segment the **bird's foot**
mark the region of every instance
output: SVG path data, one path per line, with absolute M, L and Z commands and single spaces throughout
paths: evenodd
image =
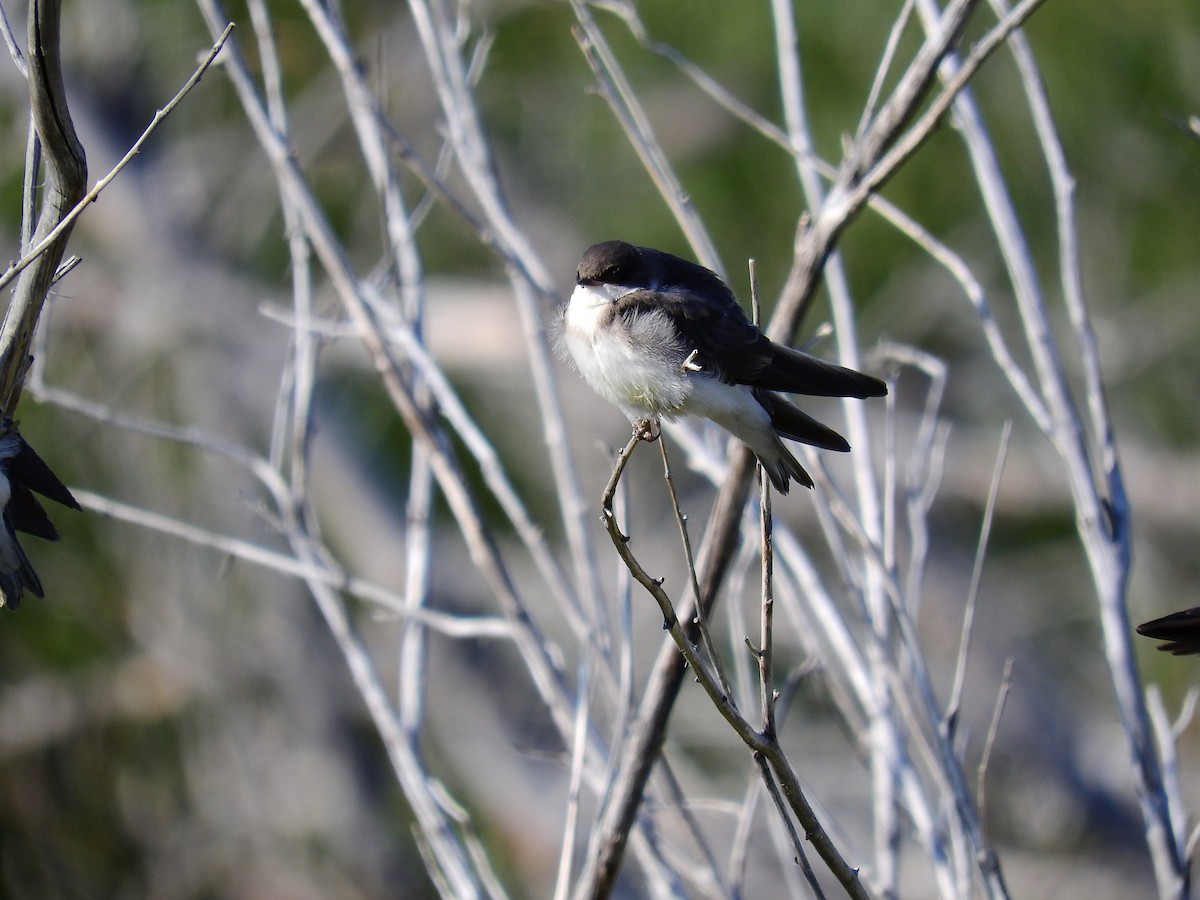
M 658 421 L 654 419 L 647 418 L 638 420 L 633 423 L 633 435 L 639 440 L 650 443 L 657 441 L 661 433 L 660 427 Z

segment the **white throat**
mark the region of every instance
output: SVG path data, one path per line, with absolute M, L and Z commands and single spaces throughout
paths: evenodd
M 619 285 L 603 284 L 588 285 L 580 284 L 573 291 L 566 311 L 564 323 L 568 331 L 580 336 L 594 337 L 597 332 L 609 319 L 606 313 L 610 306 L 626 295 L 636 292 L 639 288 Z
M 604 305 L 615 302 L 626 296 L 641 289 L 637 287 L 602 283 L 604 284 L 580 284 L 576 286 L 571 298 L 571 305 L 586 308 Z

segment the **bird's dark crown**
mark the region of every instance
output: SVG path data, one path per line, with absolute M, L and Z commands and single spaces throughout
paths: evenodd
M 592 245 L 585 252 L 579 264 L 577 272 L 577 282 L 581 284 L 616 284 L 633 285 L 645 280 L 647 266 L 641 248 L 623 241 L 613 240 Z
M 585 252 L 577 269 L 577 284 L 609 284 L 664 289 L 672 287 L 707 291 L 713 295 L 732 296 L 723 281 L 712 271 L 694 262 L 660 250 L 637 246 L 621 240 L 611 240 L 592 245 Z

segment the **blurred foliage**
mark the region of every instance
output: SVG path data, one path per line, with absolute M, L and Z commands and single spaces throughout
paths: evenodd
M 126 524 L 52 509 L 65 540 L 58 546 L 27 542 L 49 595 L 0 620 L 0 897 L 319 897 L 434 896 L 416 856 L 403 800 L 336 651 L 300 588 Z M 1086 286 L 1107 358 L 1111 397 L 1132 469 L 1146 446 L 1184 457 L 1187 483 L 1162 486 L 1133 472 L 1136 505 L 1173 491 L 1193 510 L 1200 496 L 1193 449 L 1200 435 L 1193 346 L 1199 329 L 1200 143 L 1175 124 L 1200 110 L 1200 5 L 1183 0 L 1159 3 L 1050 0 L 1027 28 L 1077 181 Z M 478 90 L 516 216 L 540 242 L 561 286 L 568 286 L 580 247 L 615 236 L 687 254 L 682 236 L 600 97 L 570 29 L 574 17 L 565 3 L 495 1 L 474 9 L 494 32 Z M 188 192 L 147 217 L 148 227 L 169 230 L 189 254 L 250 285 L 236 300 L 246 307 L 286 292 L 288 257 L 271 175 L 241 121 L 241 110 L 219 69 L 204 79 L 122 180 L 148 204 L 170 194 L 163 181 L 139 181 L 165 167 Z M 755 258 L 768 302 L 785 278 L 801 207 L 791 161 L 770 142 L 719 110 L 669 62 L 645 51 L 616 18 L 596 11 L 693 200 L 711 229 L 730 279 L 744 296 L 745 260 Z M 86 123 L 93 180 L 130 144 L 182 82 L 209 40 L 195 7 L 179 0 L 77 0 L 66 7 L 68 90 Z M 159 371 L 176 365 L 189 337 L 167 330 L 161 343 L 116 335 L 138 251 L 83 225 L 76 241 L 86 264 L 62 288 L 70 314 L 52 325 L 54 377 L 113 406 L 140 402 L 183 423 L 200 399 Z M 978 374 L 991 369 L 964 300 L 908 241 L 868 212 L 841 242 L 868 339 L 908 340 L 947 358 L 953 375 L 946 410 L 967 429 L 980 409 L 1010 402 Z M 231 515 L 252 540 L 273 540 L 242 483 L 215 464 L 198 476 L 188 454 L 147 438 L 130 451 L 87 422 L 25 402 L 29 440 L 71 485 L 149 503 L 220 529 Z M 380 224 L 323 51 L 298 4 L 270 3 L 302 158 L 335 225 L 365 271 L 381 256 Z M 648 0 L 637 5 L 652 38 L 671 45 L 756 110 L 778 122 L 780 112 L 768 5 L 711 0 Z M 809 110 L 825 158 L 837 160 L 842 134 L 853 133 L 897 4 L 799 4 Z M 409 17 L 399 4 L 348 0 L 340 5 L 402 134 L 434 161 L 443 139 Z M 964 192 L 968 162 L 947 126 L 884 190 L 892 201 L 991 274 L 977 197 Z M 1011 61 L 1001 54 L 975 82 L 1021 210 L 1033 216 L 1029 237 L 1046 272 L 1056 261 L 1047 179 L 1039 168 Z M 332 368 L 323 387 L 330 433 L 349 435 L 372 484 L 395 506 L 402 504 L 408 440 L 372 382 Z M 1135 617 L 1194 604 L 1196 522 L 1160 517 L 1152 506 L 1136 517 L 1157 569 L 1134 587 Z M 1000 515 L 995 536 L 998 554 L 1027 559 L 1029 585 L 1056 567 L 1033 551 L 1070 542 L 1070 512 L 1045 506 Z M 437 208 L 420 232 L 424 263 L 434 275 L 496 277 L 499 269 L 453 213 Z M 8 254 L 15 257 L 26 113 L 10 70 L 0 105 L 0 212 Z M 537 493 L 540 457 L 525 451 L 527 435 L 500 430 L 506 411 L 474 400 L 522 491 Z M 969 557 L 980 511 L 951 501 L 936 519 L 936 538 Z M 343 785 L 344 810 L 294 817 L 284 802 L 320 784 Z M 1194 666 L 1145 653 L 1155 679 L 1194 682 Z M 293 760 L 299 779 L 267 787 L 266 758 Z M 118 697 L 122 671 L 144 658 L 135 680 L 149 696 Z M 244 3 L 229 4 L 243 49 L 254 59 Z M 490 840 L 517 848 L 520 837 L 482 816 Z M 463 375 L 466 397 L 489 397 L 488 375 Z M 224 284 L 187 299 L 191 310 L 226 299 Z M 148 257 L 145 278 L 172 279 L 175 271 Z M 412 177 L 403 186 L 413 207 L 425 191 Z M 253 351 L 233 344 L 233 375 Z M 1045 597 L 1082 611 L 1087 597 Z M 1002 308 L 1006 285 L 990 283 Z

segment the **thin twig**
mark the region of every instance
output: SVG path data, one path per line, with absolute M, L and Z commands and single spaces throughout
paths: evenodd
M 774 739 L 777 735 L 773 665 L 774 603 L 774 578 L 773 523 L 770 481 L 760 463 L 757 468 L 759 484 L 760 536 L 760 627 L 759 644 L 755 653 L 759 666 L 760 702 L 763 732 Z M 751 259 L 749 263 L 750 289 L 753 321 L 757 326 L 761 321 L 761 314 L 756 261 Z
M 719 273 L 722 269 L 715 246 L 689 195 L 680 182 L 655 136 L 650 121 L 631 86 L 621 70 L 611 49 L 582 0 L 570 0 L 580 25 L 573 32 L 596 77 L 603 95 L 621 124 L 665 202 L 675 215 L 697 257 L 705 266 Z
M 795 862 L 799 865 L 813 895 L 818 900 L 824 900 L 824 894 L 805 852 L 803 843 L 795 828 L 781 792 L 764 755 L 756 752 L 753 759 L 760 769 L 761 778 L 772 801 L 780 820 L 784 823 L 791 846 L 795 855 Z
M 803 826 L 805 833 L 831 872 L 851 897 L 866 898 L 867 894 L 856 870 L 848 865 L 820 823 L 785 755 L 774 736 L 756 730 L 740 713 L 715 672 L 696 651 L 659 579 L 651 577 L 640 564 L 630 549 L 630 539 L 620 530 L 612 505 L 616 487 L 631 456 L 641 439 L 640 433 L 636 432 L 619 455 L 601 500 L 602 520 L 616 551 L 635 579 L 648 591 L 658 604 L 664 620 L 664 626 L 669 632 L 677 648 L 718 711 L 751 751 L 761 754 L 770 766 L 773 778 L 777 779 L 791 812 Z
M 1012 684 L 1013 661 L 1011 657 L 1006 659 L 990 724 L 985 740 L 977 773 L 977 781 L 976 796 L 981 820 L 986 821 L 986 794 L 987 772 L 996 741 L 1003 713 Z
M 691 542 L 687 527 L 687 516 L 682 512 L 670 467 L 666 446 L 666 439 L 660 434 L 657 442 L 659 447 L 664 469 L 664 476 L 680 536 L 685 560 L 694 597 L 700 597 L 700 589 Z M 720 683 L 722 692 L 732 698 L 734 695 L 719 655 L 715 647 L 702 606 L 698 605 L 693 606 L 694 614 L 689 625 L 713 666 L 713 670 Z
M 948 738 L 954 741 L 965 681 L 969 646 L 985 558 L 996 506 L 1001 478 L 1006 460 L 1013 425 L 1010 420 L 1005 422 L 998 450 L 976 547 L 976 551 L 963 619 L 955 673 L 943 723 Z
M 761 777 L 749 781 L 739 812 L 729 855 L 729 883 L 734 900 L 742 900 L 745 894 L 745 882 L 750 843 L 759 798 L 763 792 L 765 780 Z
M 467 616 L 443 613 L 425 608 L 408 609 L 399 595 L 371 582 L 328 567 L 324 562 L 306 562 L 284 553 L 196 526 L 165 515 L 141 508 L 75 487 L 72 493 L 84 508 L 119 521 L 127 522 L 289 576 L 320 584 L 377 605 L 389 613 L 414 620 L 448 637 L 460 639 L 512 639 L 513 630 L 509 622 L 497 616 Z
M 0 277 L 0 289 L 7 287 L 16 276 L 42 255 L 71 229 L 80 215 L 140 152 L 153 133 L 203 77 L 224 45 L 235 24 L 230 22 L 212 46 L 209 52 L 183 86 L 167 104 L 156 112 L 151 122 L 118 163 L 73 205 L 68 213 L 30 249 L 8 267 Z
M 20 48 L 7 16 L 7 12 L 0 3 L 0 31 L 3 35 L 4 42 L 18 70 L 23 77 L 28 77 L 28 64 Z

